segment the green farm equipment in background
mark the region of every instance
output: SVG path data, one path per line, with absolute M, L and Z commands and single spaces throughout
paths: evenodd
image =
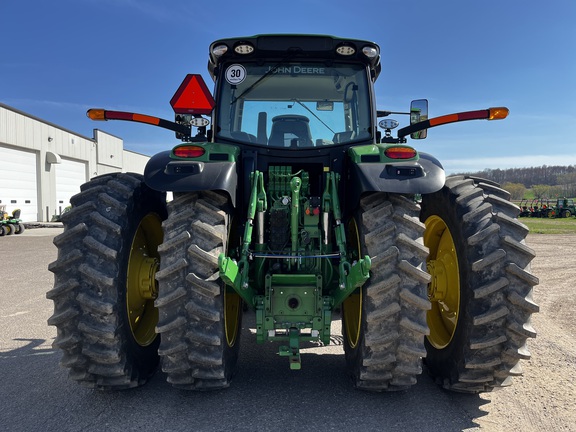
M 0 236 L 16 234 L 20 234 L 24 232 L 25 226 L 20 218 L 21 209 L 16 209 L 10 214 L 3 210 L 1 211 L 0 218 Z
M 528 207 L 528 200 L 526 199 L 522 199 L 519 205 L 520 209 L 520 213 L 519 213 L 518 217 L 530 217 L 532 212 L 532 206 Z
M 558 198 L 555 205 L 553 207 L 549 208 L 547 214 L 546 212 L 546 217 L 555 218 L 569 218 L 576 215 L 576 206 L 573 199 L 562 198 Z

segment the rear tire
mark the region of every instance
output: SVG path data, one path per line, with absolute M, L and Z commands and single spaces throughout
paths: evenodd
M 54 288 L 47 293 L 47 298 L 54 300 L 54 313 L 47 322 L 57 327 L 57 336 L 52 346 L 63 351 L 61 365 L 69 369 L 69 377 L 86 386 L 103 390 L 131 388 L 145 383 L 157 368 L 159 338 L 154 331 L 158 315 L 153 303 L 157 291 L 154 276 L 158 263 L 157 247 L 162 241 L 161 221 L 166 217 L 165 194 L 150 189 L 143 182 L 142 175 L 117 173 L 97 177 L 82 186 L 80 193 L 71 198 L 72 209 L 63 216 L 64 232 L 53 239 L 58 251 L 57 260 L 49 265 L 49 270 L 55 274 Z
M 509 194 L 494 183 L 479 179 L 457 176 L 447 178 L 445 187 L 436 193 L 422 196 L 421 220 L 426 224 L 425 243 L 430 250 L 428 269 L 432 276 L 429 295 L 433 305 L 427 317 L 430 333 L 426 340 L 427 355 L 425 362 L 429 371 L 445 389 L 471 393 L 489 391 L 496 387 L 508 385 L 512 376 L 521 374 L 519 360 L 531 358 L 526 346 L 527 338 L 537 336 L 530 323 L 531 313 L 539 311 L 532 299 L 532 288 L 539 282 L 530 272 L 530 263 L 534 256 L 533 252 L 524 242 L 529 229 L 517 220 L 518 208 L 509 201 Z
M 426 311 L 430 306 L 427 296 L 427 286 L 430 278 L 423 268 L 427 253 L 422 240 L 424 226 L 418 219 L 419 206 L 404 196 L 377 193 L 362 198 L 356 217 L 350 223 L 348 242 L 352 249 L 359 249 L 359 256 L 369 255 L 372 260 L 370 278 L 358 292 L 349 297 L 342 306 L 344 345 L 346 361 L 356 387 L 360 389 L 376 391 L 390 391 L 406 389 L 416 383 L 416 378 L 421 372 L 421 358 L 425 356 L 424 337 L 428 332 L 426 321 Z
M 165 240 L 159 249 L 161 256 L 162 267 L 157 276 L 160 286 L 160 294 L 156 302 L 160 315 L 157 331 L 163 336 L 159 351 L 162 361 L 162 369 L 168 376 L 168 382 L 178 388 L 192 390 L 214 390 L 228 387 L 235 369 L 238 356 L 242 307 L 240 297 L 232 290 L 224 285 L 219 276 L 218 256 L 222 253 L 226 253 L 229 229 L 229 203 L 227 197 L 215 192 L 207 191 L 194 193 L 178 194 L 169 205 L 169 216 L 164 225 Z

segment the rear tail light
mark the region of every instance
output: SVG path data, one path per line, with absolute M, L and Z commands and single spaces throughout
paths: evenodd
M 385 150 L 384 153 L 388 158 L 393 159 L 411 159 L 417 156 L 417 151 L 410 147 L 396 146 L 394 147 L 390 147 Z
M 179 146 L 173 149 L 173 155 L 180 158 L 199 158 L 205 154 L 205 150 L 203 147 L 195 145 L 182 145 L 184 146 Z

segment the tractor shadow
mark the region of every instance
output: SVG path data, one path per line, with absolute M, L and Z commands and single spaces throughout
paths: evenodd
M 160 370 L 145 386 L 126 391 L 104 392 L 83 388 L 68 378 L 66 370 L 59 366 L 61 353 L 49 347 L 50 340 L 27 340 L 25 345 L 9 351 L 0 352 L 0 398 L 3 402 L 2 423 L 10 425 L 11 419 L 24 430 L 32 430 L 40 424 L 47 430 L 100 430 L 105 423 L 107 430 L 152 430 L 197 431 L 342 430 L 350 431 L 381 430 L 428 430 L 459 431 L 479 427 L 475 420 L 488 414 L 480 408 L 487 402 L 476 395 L 450 393 L 443 390 L 424 372 L 415 386 L 407 391 L 388 393 L 373 393 L 355 390 L 346 371 L 341 335 L 334 333 L 333 344 L 325 347 L 309 343 L 302 347 L 302 370 L 290 370 L 287 358 L 277 355 L 278 343 L 257 344 L 247 318 L 244 323 L 238 370 L 230 388 L 214 392 L 189 392 L 176 389 L 166 382 L 166 377 Z
M 278 356 L 278 343 L 256 344 L 249 317 L 245 316 L 242 342 L 237 374 L 231 387 L 223 396 L 230 399 L 242 411 L 247 410 L 263 420 L 274 421 L 269 427 L 305 429 L 310 428 L 321 430 L 427 430 L 460 431 L 480 426 L 474 420 L 489 414 L 480 408 L 488 402 L 478 395 L 460 394 L 445 391 L 424 371 L 413 388 L 405 391 L 376 393 L 356 390 L 346 368 L 342 335 L 333 330 L 329 347 L 310 343 L 301 345 L 302 369 L 290 370 L 287 358 Z

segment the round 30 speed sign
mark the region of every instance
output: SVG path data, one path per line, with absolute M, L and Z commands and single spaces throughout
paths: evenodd
M 242 83 L 246 77 L 246 70 L 243 65 L 237 64 L 229 66 L 226 70 L 226 78 L 227 82 L 233 85 Z

